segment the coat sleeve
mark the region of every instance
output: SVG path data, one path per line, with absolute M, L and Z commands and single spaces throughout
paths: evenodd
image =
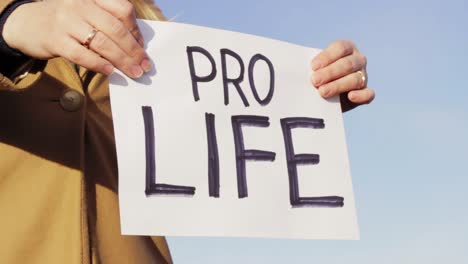
M 28 87 L 36 80 L 39 75 L 37 72 L 34 74 L 30 74 L 30 70 L 31 71 L 36 61 L 31 60 L 24 56 L 20 57 L 2 53 L 0 56 L 0 90 L 10 90 L 23 89 Z M 1 14 L 16 0 L 0 0 L 0 14 Z
M 27 63 L 18 69 L 18 74 L 13 77 L 2 75 L 4 74 L 0 73 L 0 97 L 2 91 L 19 91 L 30 87 L 39 80 L 39 78 L 43 75 L 43 71 L 47 63 L 47 61 L 36 60 L 32 60 Z
M 6 8 L 9 5 L 13 2 L 15 1 L 13 0 L 0 0 L 0 12 L 3 12 Z

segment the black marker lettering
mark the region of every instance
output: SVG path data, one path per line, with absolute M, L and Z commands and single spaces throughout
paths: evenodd
M 190 72 L 192 83 L 192 87 L 194 99 L 195 101 L 199 101 L 200 100 L 198 88 L 198 83 L 201 82 L 209 82 L 213 80 L 216 76 L 217 73 L 216 66 L 214 59 L 208 51 L 200 47 L 188 46 L 187 49 L 188 60 L 189 64 Z M 212 68 L 212 70 L 210 74 L 206 76 L 197 76 L 195 69 L 193 54 L 195 52 L 197 52 L 202 54 L 206 57 L 207 57 L 211 64 Z
M 320 162 L 320 158 L 318 154 L 295 154 L 292 139 L 291 129 L 296 128 L 303 128 L 324 129 L 324 119 L 309 118 L 303 117 L 301 118 L 287 118 L 281 119 L 281 123 L 285 145 L 290 189 L 290 202 L 293 207 L 304 207 L 308 206 L 325 207 L 344 207 L 344 198 L 339 196 L 311 197 L 300 197 L 299 192 L 297 165 L 302 164 L 317 164 Z
M 269 104 L 272 99 L 274 93 L 275 83 L 275 73 L 274 68 L 272 63 L 268 58 L 261 54 L 257 54 L 250 60 L 249 67 L 249 81 L 254 97 L 259 104 L 264 106 L 268 104 Z M 254 69 L 255 65 L 258 60 L 262 60 L 266 62 L 269 68 L 270 76 L 270 85 L 269 90 L 267 95 L 263 100 L 259 98 L 258 92 L 255 85 L 254 76 Z
M 145 133 L 146 166 L 146 184 L 145 193 L 147 196 L 161 194 L 194 195 L 195 191 L 195 187 L 179 186 L 175 185 L 163 184 L 156 184 L 156 173 L 155 150 L 155 138 L 154 125 L 153 112 L 151 106 L 142 106 L 142 112 L 144 121 Z
M 263 161 L 275 161 L 276 153 L 268 151 L 256 150 L 245 150 L 242 128 L 242 125 L 262 127 L 269 127 L 269 118 L 264 116 L 238 115 L 240 116 L 232 116 L 232 125 L 234 137 L 235 144 L 236 164 L 237 174 L 238 196 L 240 198 L 244 198 L 248 196 L 248 192 L 246 180 L 246 160 Z
M 219 198 L 220 193 L 219 174 L 219 159 L 217 142 L 215 126 L 215 115 L 210 113 L 205 113 L 206 127 L 207 132 L 208 150 L 208 172 L 209 192 L 209 196 Z
M 242 58 L 238 54 L 231 50 L 227 49 L 221 49 L 222 72 L 223 77 L 224 95 L 224 104 L 227 105 L 229 104 L 229 83 L 232 83 L 236 89 L 244 105 L 244 106 L 248 107 L 249 105 L 248 101 L 239 84 L 243 81 L 245 71 L 244 64 Z M 236 59 L 240 67 L 240 75 L 236 78 L 228 78 L 226 55 L 228 55 Z

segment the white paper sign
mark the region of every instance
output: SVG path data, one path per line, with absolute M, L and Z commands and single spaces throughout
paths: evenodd
M 358 239 L 358 229 L 341 111 L 338 98 L 328 100 L 322 99 L 310 82 L 311 72 L 310 62 L 319 50 L 245 34 L 175 23 L 139 21 L 147 44 L 147 51 L 155 63 L 156 70 L 135 81 L 118 73 L 112 74 L 110 90 L 118 159 L 120 208 L 122 233 L 132 235 L 207 236 L 265 237 L 313 239 Z

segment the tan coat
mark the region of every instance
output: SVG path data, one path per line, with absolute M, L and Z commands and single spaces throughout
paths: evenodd
M 120 230 L 117 186 L 118 182 L 116 156 L 108 89 L 108 81 L 105 76 L 80 69 L 79 75 L 71 63 L 61 58 L 46 61 L 36 61 L 24 78 L 15 82 L 0 73 L 0 263 L 65 263 L 69 264 L 90 263 L 172 263 L 165 239 L 160 237 L 121 236 Z M 0 0 L 0 12 L 12 1 Z

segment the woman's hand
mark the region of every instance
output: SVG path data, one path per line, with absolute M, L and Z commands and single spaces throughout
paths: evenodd
M 313 85 L 318 88 L 321 96 L 327 98 L 337 95 L 340 95 L 342 109 L 343 113 L 359 105 L 371 103 L 375 96 L 375 92 L 371 89 L 366 87 L 368 78 L 366 70 L 367 60 L 365 56 L 358 51 L 354 44 L 350 41 L 343 40 L 334 42 L 313 59 L 312 64 L 312 69 L 314 73 L 312 81 Z
M 148 56 L 143 49 L 144 43 L 136 22 L 135 12 L 131 3 L 126 0 L 46 0 L 44 1 L 24 4 L 15 10 L 6 21 L 3 32 L 3 37 L 8 45 L 31 57 L 41 59 L 48 59 L 56 57 L 63 57 L 72 62 L 91 70 L 105 74 L 113 73 L 114 67 L 119 69 L 131 78 L 137 78 L 151 69 L 151 64 Z M 88 37 L 92 36 L 93 28 L 97 31 L 87 47 L 83 45 Z

